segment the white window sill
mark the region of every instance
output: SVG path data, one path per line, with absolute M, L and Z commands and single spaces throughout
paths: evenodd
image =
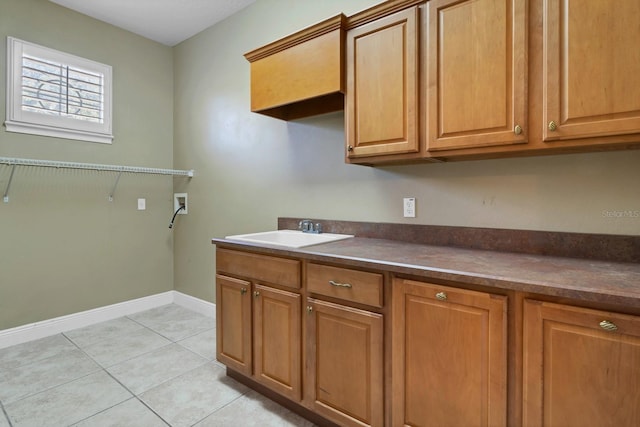
M 53 137 L 85 141 L 108 144 L 111 144 L 113 140 L 113 135 L 94 132 L 69 129 L 55 127 L 22 122 L 11 121 L 7 120 L 5 123 L 6 130 L 10 132 L 30 134 Z

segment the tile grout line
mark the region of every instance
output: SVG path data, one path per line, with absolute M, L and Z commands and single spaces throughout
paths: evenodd
M 225 404 L 221 406 L 208 415 L 202 419 L 198 421 L 191 426 L 192 427 L 206 419 L 212 416 L 218 412 L 231 405 L 240 399 L 244 397 L 246 397 L 251 393 L 252 389 L 248 388 L 247 392 L 241 393 L 237 396 L 237 397 Z
M 0 412 L 5 415 L 4 416 L 8 423 L 9 427 L 13 427 L 13 424 L 10 419 L 8 414 L 1 401 L 0 402 Z
M 138 395 L 134 395 L 135 400 L 136 399 L 144 406 L 153 413 L 168 426 L 172 427 L 170 423 L 166 420 L 157 412 L 143 401 Z
M 128 392 L 132 395 L 132 398 L 136 399 L 153 413 L 157 416 L 166 424 L 170 427 L 171 427 L 171 424 L 167 421 L 159 414 L 145 403 L 139 396 L 132 391 L 124 384 L 114 376 L 105 369 L 105 371 L 109 377 L 110 377 Z M 120 404 L 122 403 L 124 402 L 120 402 Z
M 107 408 L 105 408 L 82 419 L 77 421 L 70 425 L 70 427 L 74 426 L 92 417 L 102 413 L 117 406 L 134 398 L 136 397 L 134 396 L 131 397 L 115 404 Z
M 45 388 L 36 392 L 22 397 L 17 400 L 9 402 L 7 403 L 10 405 L 20 402 L 25 399 L 34 397 L 45 392 L 47 392 L 62 386 L 69 384 L 73 382 L 87 377 L 95 374 L 101 371 L 103 367 L 98 367 L 101 368 L 97 370 L 78 377 L 68 381 L 63 382 L 54 386 Z
M 146 354 L 169 346 L 173 344 L 178 344 L 168 338 L 163 336 L 166 339 L 170 341 L 170 343 L 140 355 L 122 361 L 108 367 L 103 366 L 89 354 L 72 339 L 61 332 L 60 334 L 78 350 L 96 364 L 99 369 L 86 375 L 74 379 L 40 391 L 31 395 L 24 397 L 18 401 L 31 396 L 34 396 L 42 392 L 46 391 L 68 384 L 77 380 L 101 371 L 103 372 L 118 384 L 132 396 L 130 398 L 97 412 L 81 420 L 79 420 L 72 425 L 74 425 L 108 410 L 129 400 L 135 398 L 163 421 L 166 425 L 171 426 L 163 417 L 147 405 L 132 391 L 116 378 L 108 371 L 108 368 Z M 152 329 L 132 319 L 128 319 L 155 333 L 162 336 Z M 11 427 L 12 425 L 4 408 L 2 408 Z M 188 348 L 184 350 L 190 351 Z
M 202 364 L 197 366 L 192 369 L 181 374 L 177 376 L 164 381 L 138 394 L 135 393 L 110 373 L 105 370 L 106 373 L 115 381 L 119 384 L 126 390 L 133 395 L 134 398 L 136 399 L 152 412 L 156 415 L 166 424 L 171 427 L 171 424 L 166 420 L 143 400 L 140 395 L 145 393 L 158 387 L 170 381 L 172 381 L 189 373 L 209 363 L 214 363 L 208 360 Z M 203 421 L 199 420 L 198 422 Z M 206 415 L 208 416 L 212 414 Z
M 163 335 L 162 333 L 143 323 L 126 315 L 127 316 L 122 316 L 132 321 L 153 332 L 174 343 L 190 338 L 204 332 L 216 329 L 215 324 L 212 328 L 208 328 L 202 331 L 196 332 L 191 335 L 189 335 L 182 337 L 178 340 L 175 340 L 170 337 Z M 208 317 L 196 312 L 193 312 L 205 318 L 210 318 Z M 186 310 L 193 311 L 186 308 L 182 307 L 178 305 L 175 306 L 183 308 Z M 140 314 L 136 313 L 134 314 Z
M 92 362 L 96 365 L 98 369 L 75 378 L 67 381 L 62 382 L 53 386 L 45 388 L 36 392 L 23 396 L 18 399 L 13 401 L 7 402 L 9 404 L 14 404 L 23 400 L 57 388 L 61 386 L 69 384 L 75 381 L 86 377 L 94 374 L 98 372 L 103 369 L 102 366 L 89 357 Z M 52 358 L 57 357 L 64 353 L 64 352 L 56 354 L 41 360 L 32 362 L 19 367 L 26 367 L 33 364 L 40 363 L 47 360 Z M 73 345 L 85 355 L 87 354 L 74 343 L 72 342 Z M 6 414 L 6 411 L 3 405 L 3 410 Z
M 135 319 L 131 318 L 128 316 L 122 316 L 133 322 L 150 331 L 161 336 L 162 337 L 172 342 L 173 342 L 171 339 L 161 334 L 150 327 L 146 325 Z
M 123 360 L 108 366 L 104 366 L 88 353 L 86 351 L 70 338 L 65 335 L 65 339 L 66 338 L 78 349 L 101 368 L 106 371 L 109 368 L 113 367 L 117 365 L 134 359 L 141 356 L 148 354 L 152 352 L 169 346 L 176 343 L 170 339 L 162 335 L 150 328 L 137 322 L 132 319 L 128 319 L 141 325 L 144 328 L 156 334 L 169 341 L 169 343 L 132 357 Z M 99 343 L 107 339 L 97 342 Z M 121 316 L 124 318 L 125 316 Z
M 65 352 L 78 351 L 95 364 L 95 370 L 86 374 L 70 380 L 22 397 L 14 402 L 18 402 L 23 400 L 68 384 L 91 375 L 97 374 L 101 371 L 118 384 L 132 396 L 108 408 L 105 408 L 81 420 L 75 421 L 73 425 L 92 417 L 127 401 L 132 397 L 141 403 L 167 425 L 171 427 L 171 424 L 152 408 L 144 402 L 140 396 L 133 392 L 109 372 L 108 369 L 119 364 L 150 353 L 170 346 L 173 344 L 193 355 L 203 359 L 202 363 L 192 369 L 181 374 L 166 380 L 140 393 L 140 395 L 154 388 L 187 374 L 206 365 L 221 367 L 215 358 L 212 359 L 180 344 L 181 342 L 197 335 L 215 330 L 215 326 L 201 330 L 174 340 L 135 319 L 131 318 L 127 315 L 119 317 L 131 321 L 145 329 L 167 340 L 167 344 L 142 354 L 119 362 L 110 366 L 104 366 L 95 359 L 70 337 L 65 334 L 70 331 L 64 331 L 59 333 L 66 342 L 71 345 L 69 349 L 65 348 L 60 352 L 44 359 L 28 363 L 21 366 L 28 366 L 34 363 L 40 363 L 51 358 L 59 356 Z M 241 394 L 236 398 L 204 417 L 199 422 L 244 396 L 249 392 L 246 392 Z M 6 410 L 0 401 L 0 411 L 5 417 L 10 427 L 14 427 Z

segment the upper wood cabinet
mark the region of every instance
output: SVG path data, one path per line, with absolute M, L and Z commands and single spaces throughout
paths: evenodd
M 532 427 L 552 426 L 579 427 L 616 427 L 640 425 L 640 317 L 526 299 L 524 306 L 524 335 L 523 426 Z
M 428 4 L 428 25 L 429 37 L 427 62 L 428 72 L 428 109 L 424 113 L 428 126 L 428 150 L 433 152 L 438 150 L 521 144 L 527 141 L 527 0 L 430 0 Z
M 345 108 L 346 162 L 358 164 L 388 164 L 415 161 L 444 161 L 609 149 L 640 148 L 640 21 L 640 2 L 636 0 L 599 1 L 595 0 L 387 0 L 349 17 L 340 15 L 245 55 L 251 62 L 252 111 L 288 120 Z
M 551 141 L 600 136 L 621 135 L 640 132 L 640 24 L 640 2 L 636 0 L 619 0 L 612 2 L 597 0 L 544 0 L 544 104 L 543 137 L 545 141 Z
M 346 59 L 347 87 L 345 107 L 347 158 L 353 160 L 361 157 L 408 153 L 417 153 L 420 149 L 418 124 L 419 52 L 418 34 L 419 16 L 419 7 L 415 6 L 348 30 L 346 38 Z
M 345 16 L 341 14 L 265 46 L 245 54 L 245 58 L 251 63 L 251 111 L 286 120 L 291 120 L 313 115 L 342 110 L 344 106 L 344 32 L 343 28 Z

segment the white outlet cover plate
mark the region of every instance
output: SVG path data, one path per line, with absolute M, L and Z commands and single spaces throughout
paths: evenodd
M 405 218 L 415 218 L 416 216 L 416 208 L 415 210 L 416 203 L 416 199 L 412 197 L 408 197 L 403 199 L 403 213 Z
M 146 208 L 146 199 L 144 198 L 138 198 L 137 200 L 138 210 L 145 210 Z

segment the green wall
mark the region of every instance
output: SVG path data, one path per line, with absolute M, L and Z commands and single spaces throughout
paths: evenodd
M 58 170 L 45 168 L 21 167 L 16 170 L 10 190 L 10 203 L 0 203 L 0 330 L 166 291 L 173 289 L 172 236 L 167 227 L 172 213 L 172 177 L 123 174 L 116 189 L 114 201 L 108 202 L 108 196 L 115 182 L 116 173 Z M 172 49 L 43 0 L 0 0 L 0 121 L 5 121 L 6 62 L 6 37 L 11 36 L 108 64 L 113 67 L 113 131 L 115 138 L 111 145 L 10 133 L 0 127 L 0 156 L 168 168 L 173 167 L 173 74 Z M 0 165 L 0 195 L 4 193 L 10 174 L 10 166 Z M 137 212 L 137 198 L 146 198 L 147 210 Z
M 199 176 L 188 186 L 190 211 L 176 236 L 174 258 L 176 290 L 214 301 L 214 249 L 210 243 L 210 237 L 275 229 L 277 216 L 305 217 L 350 220 L 618 234 L 640 234 L 640 218 L 615 218 L 603 216 L 603 211 L 639 211 L 640 151 L 617 152 L 371 168 L 344 164 L 344 114 L 328 115 L 289 123 L 250 113 L 249 64 L 243 57 L 244 53 L 342 11 L 348 15 L 377 3 L 373 1 L 336 1 L 259 0 L 249 7 L 177 46 L 174 51 L 175 115 L 174 163 L 176 167 L 195 167 Z M 417 218 L 408 220 L 402 217 L 402 196 L 417 197 Z
M 209 239 L 237 233 L 275 229 L 277 216 L 619 234 L 640 234 L 640 219 L 607 217 L 602 211 L 639 211 L 640 150 L 632 151 L 373 168 L 343 164 L 344 118 L 341 112 L 287 123 L 250 112 L 249 65 L 242 54 L 340 12 L 350 15 L 378 2 L 370 0 L 336 1 L 262 0 L 171 49 L 43 0 L 0 0 L 0 100 L 5 96 L 7 34 L 114 66 L 114 144 L 108 145 L 7 133 L 0 128 L 0 156 L 19 157 L 197 170 L 194 179 L 128 175 L 121 178 L 113 202 L 106 201 L 116 174 L 36 168 L 18 168 L 11 188 L 9 204 L 0 203 L 0 330 L 173 289 L 214 302 L 214 248 Z M 189 193 L 189 215 L 179 217 L 173 232 L 168 230 L 174 191 Z M 417 197 L 417 218 L 402 218 L 402 198 L 406 196 Z M 4 192 L 11 169 L 0 165 L 0 192 Z M 136 211 L 136 198 L 147 198 L 147 211 Z M 0 119 L 4 119 L 4 100 L 0 104 Z

